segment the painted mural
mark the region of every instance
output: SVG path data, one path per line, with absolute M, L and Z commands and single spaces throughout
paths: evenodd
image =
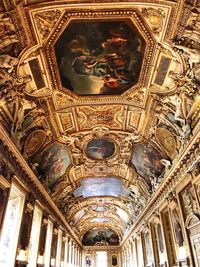
M 177 208 L 175 208 L 174 210 L 173 208 L 172 215 L 172 221 L 173 227 L 175 238 L 175 240 L 177 244 L 179 247 L 183 246 L 184 242 L 183 235 L 182 231 L 181 224 Z
M 86 149 L 86 153 L 90 158 L 99 160 L 107 158 L 111 156 L 112 156 L 115 151 L 115 145 L 112 141 L 105 139 L 92 139 L 87 145 Z
M 121 94 L 138 82 L 142 64 L 142 60 L 144 55 L 145 43 L 142 37 L 125 22 L 120 21 L 96 22 L 83 22 L 71 22 L 67 27 L 56 43 L 55 48 L 56 56 L 62 84 L 63 86 L 79 95 L 100 95 Z
M 117 234 L 113 231 L 109 229 L 100 229 L 96 230 L 92 230 L 86 233 L 83 238 L 82 243 L 84 246 L 103 245 L 109 245 L 114 246 L 119 245 L 119 238 Z
M 54 143 L 45 150 L 40 154 L 34 157 L 34 162 L 39 164 L 38 165 L 37 169 L 39 174 L 42 178 L 41 179 L 42 183 L 48 187 L 48 189 L 52 189 L 53 187 L 59 179 L 59 178 L 65 174 L 67 167 L 71 164 L 67 148 L 63 145 L 56 143 Z
M 27 155 L 31 155 L 37 152 L 44 144 L 46 139 L 46 135 L 45 131 L 41 130 L 34 130 L 26 139 L 24 146 L 24 151 Z
M 145 233 L 144 237 L 145 241 L 145 245 L 146 253 L 147 262 L 149 265 L 150 266 L 152 264 L 153 260 L 152 245 L 151 247 L 150 235 L 148 231 L 147 233 Z
M 83 198 L 89 197 L 102 196 L 112 196 L 117 197 L 121 195 L 124 196 L 128 196 L 129 193 L 127 188 L 123 185 L 121 180 L 119 179 L 110 177 L 106 178 L 98 177 L 100 178 L 86 178 L 81 180 L 81 186 L 76 189 L 73 193 L 74 197 L 79 197 L 83 196 Z
M 137 170 L 138 173 L 145 178 L 150 185 L 150 181 L 149 177 L 157 177 L 161 175 L 164 171 L 164 166 L 161 162 L 160 160 L 164 158 L 163 157 L 159 151 L 150 143 L 149 142 L 145 142 L 143 143 L 134 145 L 133 148 L 132 164 L 134 165 Z
M 112 255 L 112 263 L 111 261 L 112 265 L 113 266 L 117 266 L 118 262 L 117 261 L 117 255 Z
M 85 266 L 87 267 L 91 266 L 91 260 L 90 256 L 87 255 L 85 258 Z
M 160 223 L 158 223 L 157 226 L 157 236 L 158 240 L 159 250 L 161 253 L 164 253 L 164 244 L 162 232 Z

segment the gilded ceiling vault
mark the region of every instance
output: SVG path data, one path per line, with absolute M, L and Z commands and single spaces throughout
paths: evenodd
M 64 216 L 75 234 L 84 245 L 118 245 L 126 237 L 162 181 L 166 178 L 184 150 L 190 137 L 194 134 L 199 119 L 200 99 L 199 92 L 200 88 L 200 10 L 197 1 L 126 1 L 115 2 L 111 1 L 98 2 L 90 1 L 3 0 L 0 5 L 0 114 L 2 123 L 14 144 Z

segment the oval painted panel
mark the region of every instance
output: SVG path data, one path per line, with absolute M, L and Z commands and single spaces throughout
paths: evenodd
M 113 155 L 115 151 L 115 144 L 111 141 L 107 139 L 94 139 L 88 143 L 86 149 L 86 154 L 92 159 L 101 160 L 109 157 Z
M 46 134 L 45 131 L 41 130 L 36 130 L 32 132 L 27 138 L 24 145 L 24 150 L 27 155 L 31 155 L 35 153 L 42 147 L 45 142 L 46 138 Z
M 173 159 L 173 155 L 176 155 L 177 149 L 177 144 L 175 136 L 167 129 L 163 128 L 157 128 L 155 134 L 155 136 L 158 142 L 166 152 L 169 155 L 167 156 L 172 156 Z

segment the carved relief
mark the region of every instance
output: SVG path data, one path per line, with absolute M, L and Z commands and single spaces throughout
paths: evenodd
M 88 107 L 80 107 L 76 108 L 77 120 L 79 127 L 80 130 L 86 130 L 91 128 L 91 126 L 96 125 L 106 125 L 113 129 L 122 129 L 122 120 L 121 118 L 123 117 L 124 113 L 123 107 L 119 106 L 115 106 L 114 108 L 109 106 L 92 106 Z
M 25 93 L 29 96 L 38 98 L 43 97 L 48 97 L 52 92 L 50 88 L 48 87 L 49 85 L 48 77 L 46 76 L 47 74 L 45 70 L 45 66 L 42 63 L 41 49 L 37 49 L 39 48 L 37 47 L 31 52 L 27 53 L 26 57 L 29 57 L 21 64 L 20 65 L 18 71 L 19 75 L 26 78 L 26 83 L 23 89 Z
M 159 8 L 160 9 L 148 8 L 143 8 L 142 11 L 142 15 L 147 18 L 147 20 L 151 26 L 152 30 L 155 34 L 159 34 L 162 30 L 163 24 L 163 19 L 165 18 L 165 14 L 164 10 Z
M 182 190 L 180 194 L 182 203 L 182 207 L 184 215 L 185 220 L 187 220 L 187 216 L 188 217 L 191 215 L 195 215 L 199 216 L 200 213 L 199 208 L 195 194 L 194 189 L 194 188 L 190 183 L 186 188 Z
M 57 114 L 59 118 L 61 126 L 61 132 L 69 132 L 69 133 L 75 130 L 75 126 L 74 124 L 72 112 L 68 111 L 65 112 L 59 113 L 57 113 Z
M 37 152 L 44 144 L 46 139 L 46 135 L 45 131 L 41 130 L 34 130 L 26 139 L 24 145 L 24 151 L 26 155 L 31 155 Z
M 129 188 L 129 195 L 128 202 L 126 199 L 124 203 L 126 203 L 127 207 L 128 207 L 129 211 L 133 216 L 136 219 L 142 211 L 146 204 L 147 199 L 146 195 L 145 198 L 139 190 L 138 187 L 134 185 L 130 185 Z
M 141 117 L 141 113 L 137 113 L 132 111 L 129 111 L 127 117 L 128 115 L 127 122 L 127 128 L 130 129 L 138 129 L 139 124 Z
M 165 128 L 157 128 L 155 132 L 155 136 L 158 142 L 164 149 L 168 155 L 169 157 L 173 159 L 177 154 L 177 144 L 175 136 L 167 129 Z
M 145 102 L 146 90 L 146 88 L 141 88 L 139 89 L 135 92 L 130 93 L 128 96 L 125 96 L 125 100 L 131 103 L 133 103 L 137 106 L 143 106 Z
M 2 55 L 0 55 L 0 84 L 3 85 L 8 84 L 10 82 L 12 83 L 13 78 L 14 78 L 12 74 L 14 68 L 18 63 L 18 59 L 6 54 Z
M 200 236 L 195 236 L 197 237 L 193 237 L 192 242 L 194 254 L 195 262 L 198 266 L 200 263 Z
M 180 20 L 179 26 L 177 30 L 177 36 L 182 36 L 198 42 L 200 34 L 199 31 L 200 19 L 199 12 L 199 7 L 194 5 L 190 6 L 186 6 L 183 10 L 183 14 L 181 15 Z M 184 24 L 184 28 L 183 26 Z
M 41 40 L 42 44 L 47 39 L 51 31 L 57 22 L 61 15 L 61 11 L 59 10 L 48 10 L 50 11 L 40 12 L 35 14 L 34 17 L 36 25 L 38 29 L 38 30 Z
M 121 146 L 120 142 L 121 136 L 116 133 L 108 130 L 109 128 L 102 126 L 96 127 L 92 129 L 92 133 L 85 134 L 85 135 L 81 134 L 73 135 L 74 136 L 66 135 L 62 135 L 63 142 L 68 143 L 70 146 L 71 151 L 74 158 L 74 163 L 76 160 L 75 166 L 79 162 L 78 158 L 82 158 L 81 162 L 86 157 L 88 164 L 94 162 L 95 159 L 99 160 L 103 160 L 108 157 L 107 162 L 108 166 L 115 165 L 112 163 L 113 159 L 109 159 L 111 156 L 112 158 L 117 156 L 117 151 Z M 125 147 L 127 151 L 124 151 L 124 147 L 122 148 L 125 153 L 131 155 L 130 144 L 132 142 L 140 140 L 140 135 L 135 134 L 135 136 L 133 132 L 129 137 L 129 141 L 127 136 L 124 142 L 127 143 L 127 148 Z M 97 144 L 90 145 L 89 146 L 90 142 L 94 142 Z M 108 152 L 109 146 L 113 153 Z M 115 140 L 116 146 L 112 140 Z M 108 147 L 105 142 L 109 143 Z M 109 153 L 107 154 L 104 153 Z
M 0 14 L 0 36 L 1 40 L 0 49 L 2 49 L 12 44 L 19 42 L 19 41 L 16 34 L 16 29 L 12 21 L 12 19 L 9 15 L 8 13 L 3 13 L 5 14 Z
M 161 106 L 157 105 L 156 109 L 159 120 L 162 124 L 163 126 L 165 122 L 165 128 L 169 130 L 172 134 L 174 131 L 175 135 L 174 138 L 176 138 L 177 146 L 177 150 L 179 150 L 179 153 L 183 150 L 186 145 L 188 140 L 192 133 L 192 129 L 194 125 L 185 108 L 187 105 L 187 99 L 185 96 L 181 96 L 174 94 L 173 96 L 161 98 L 159 101 L 160 105 Z
M 55 91 L 53 94 L 53 98 L 56 111 L 57 110 L 61 110 L 59 109 L 65 108 L 72 105 L 75 101 L 78 102 L 79 102 L 78 99 L 77 99 L 73 97 L 69 94 L 67 95 L 63 93 Z

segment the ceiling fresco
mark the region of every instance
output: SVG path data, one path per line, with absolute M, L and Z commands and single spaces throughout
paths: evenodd
M 35 155 L 32 160 L 33 164 L 39 175 L 43 184 L 47 186 L 48 189 L 52 189 L 58 182 L 61 177 L 66 173 L 67 168 L 71 163 L 67 147 L 61 144 L 57 143 L 53 143 L 52 145 L 42 151 L 42 152 Z
M 89 0 L 85 1 L 84 6 L 76 2 L 61 3 L 46 0 L 44 5 L 42 0 L 21 1 L 3 0 L 0 27 L 4 24 L 0 36 L 3 41 L 0 45 L 0 121 L 14 144 L 64 216 L 73 231 L 83 245 L 104 246 L 119 245 L 128 234 L 146 207 L 162 181 L 164 181 L 179 158 L 199 122 L 200 97 L 199 93 L 200 73 L 199 41 L 200 35 L 195 27 L 199 27 L 199 18 L 193 9 L 198 9 L 195 3 L 189 5 L 184 1 L 162 1 L 152 4 L 151 0 L 139 4 L 133 1 L 118 5 L 114 9 L 111 0 L 104 3 L 94 3 Z M 192 22 L 190 16 L 194 18 L 197 26 Z M 12 10 L 8 15 L 7 9 Z
M 122 196 L 127 196 L 128 194 L 128 190 L 122 185 L 122 181 L 121 180 L 116 178 L 108 177 L 104 178 L 102 177 L 100 178 L 90 178 L 82 179 L 81 182 L 81 187 L 77 188 L 73 193 L 74 196 L 77 197 L 83 196 L 83 198 L 89 197 L 100 196 L 111 196 L 115 197 Z
M 126 21 L 96 21 L 91 22 L 73 21 L 66 28 L 59 38 L 55 45 L 56 57 L 62 84 L 66 88 L 74 92 L 79 95 L 104 95 L 121 94 L 137 83 L 139 78 L 142 63 L 142 59 L 144 56 L 145 42 L 135 29 L 131 28 Z
M 151 184 L 151 179 L 155 179 L 153 178 L 156 177 L 160 176 L 164 172 L 165 168 L 161 161 L 163 157 L 159 151 L 150 143 L 152 142 L 146 142 L 139 144 L 135 144 L 133 147 L 133 156 L 131 161 L 134 166 L 136 167 L 137 171 L 140 175 L 144 177 L 148 184 Z
M 115 144 L 111 140 L 103 139 L 95 139 L 88 142 L 86 149 L 86 153 L 90 158 L 98 160 L 105 159 L 113 155 L 115 151 Z

